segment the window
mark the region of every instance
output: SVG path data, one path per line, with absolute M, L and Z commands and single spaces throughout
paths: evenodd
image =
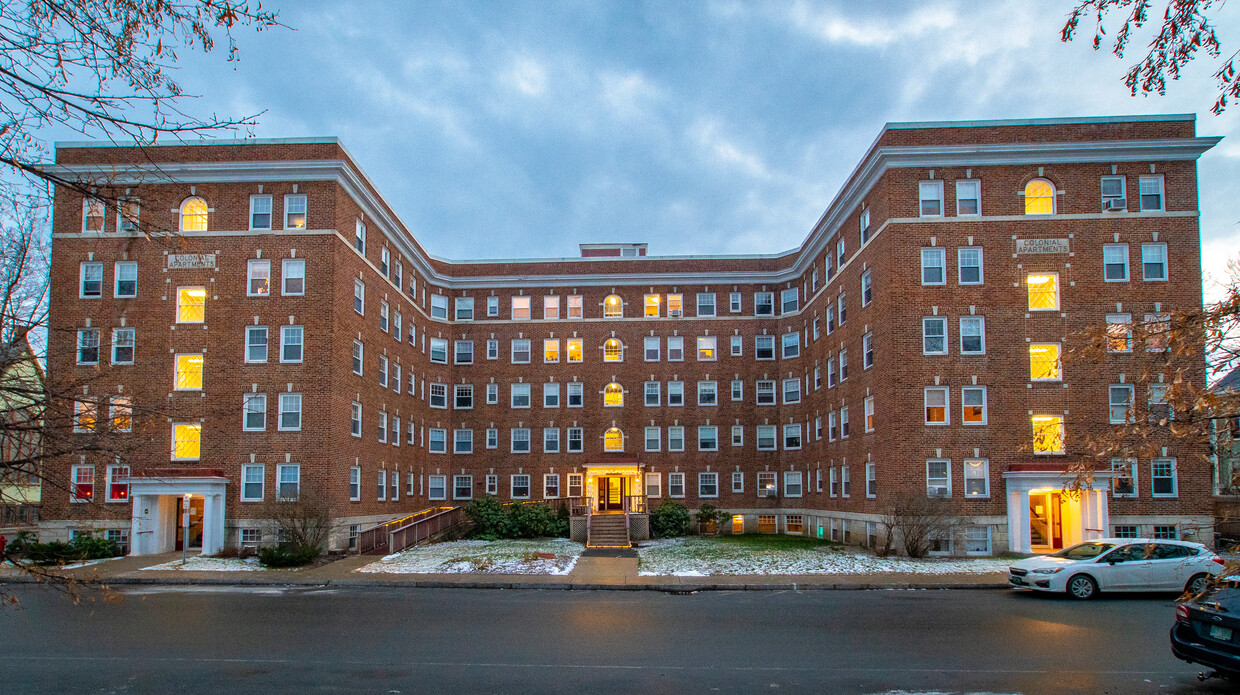
M 74 402 L 74 424 L 73 431 L 76 433 L 89 433 L 94 431 L 97 425 L 97 405 L 95 401 L 79 400 Z
M 203 386 L 203 356 L 199 354 L 176 354 L 175 359 L 175 390 L 201 390 Z
M 1139 537 L 1139 527 L 1135 525 L 1113 525 L 1113 538 L 1130 538 L 1134 539 Z
M 756 383 L 756 403 L 759 405 L 773 405 L 776 403 L 775 380 L 758 380 Z
M 458 297 L 454 299 L 454 316 L 456 321 L 471 321 L 474 317 L 474 299 L 471 297 Z
M 571 498 L 582 497 L 584 490 L 584 476 L 579 473 L 571 473 L 567 475 L 567 496 Z
M 467 340 L 456 340 L 454 343 L 454 364 L 473 364 L 473 341 Z
M 613 452 L 620 452 L 624 450 L 624 437 L 623 433 L 619 428 L 611 427 L 604 434 L 604 451 Z
M 579 363 L 583 361 L 583 339 L 579 338 L 570 338 L 566 339 L 567 361 L 570 363 Z
M 759 292 L 754 294 L 754 316 L 774 316 L 774 296 L 772 292 Z
M 431 314 L 431 319 L 448 320 L 448 297 L 440 294 L 432 294 L 430 298 Z
M 742 310 L 742 293 L 736 292 L 729 293 L 729 311 L 732 313 L 740 313 Z
M 454 409 L 472 409 L 473 403 L 473 386 L 469 384 L 456 384 L 454 387 Z M 437 384 L 432 384 L 432 386 L 437 386 Z
M 380 410 L 378 414 L 378 441 L 384 443 L 388 441 L 387 431 L 388 423 L 388 414 L 386 411 Z
M 802 431 L 801 424 L 797 423 L 783 425 L 783 439 L 784 449 L 800 449 L 802 442 Z
M 801 471 L 785 471 L 783 476 L 784 478 L 784 497 L 801 497 L 803 494 L 803 476 Z
M 385 276 L 388 276 L 390 272 L 390 262 L 391 256 L 389 248 L 385 246 L 381 248 L 381 256 L 379 269 L 381 274 Z
M 303 361 L 303 353 L 304 331 L 303 326 L 281 326 L 281 363 L 299 363 Z
M 978 355 L 985 354 L 985 340 L 984 317 L 976 316 L 966 316 L 960 318 L 960 353 L 966 355 Z
M 1114 474 L 1111 485 L 1114 497 L 1137 497 L 1137 459 L 1125 458 L 1112 458 L 1111 467 Z
M 552 499 L 560 497 L 560 474 L 544 474 L 544 499 Z
M 489 360 L 493 360 L 498 359 L 499 353 L 498 340 L 494 339 L 488 339 L 486 343 L 486 358 Z
M 1143 281 L 1164 281 L 1168 280 L 1167 263 L 1167 245 L 1163 243 L 1143 243 L 1142 249 Z
M 112 430 L 118 432 L 128 432 L 132 431 L 132 402 L 130 397 L 124 396 L 113 396 L 111 399 L 109 418 Z
M 254 230 L 268 230 L 272 229 L 272 195 L 252 195 L 250 198 L 250 224 L 249 229 Z
M 761 451 L 773 451 L 777 449 L 776 430 L 776 426 L 770 425 L 758 425 L 756 432 L 756 448 Z
M 454 430 L 453 449 L 453 454 L 469 454 L 473 453 L 473 431 L 470 429 L 458 429 Z
M 85 198 L 83 205 L 83 232 L 103 232 L 106 213 L 106 205 L 102 200 L 91 198 Z
M 842 327 L 846 320 L 846 303 L 845 301 L 846 295 L 842 292 L 837 299 L 838 324 Z
M 608 384 L 603 391 L 605 407 L 620 407 L 624 405 L 624 390 L 619 384 L 614 382 Z
M 180 207 L 180 223 L 179 227 L 181 232 L 204 231 L 208 230 L 208 222 L 209 208 L 203 198 L 192 197 L 185 200 Z
M 660 303 L 661 299 L 660 295 L 655 294 L 653 295 L 645 295 L 644 299 L 645 313 L 646 317 L 660 317 Z
M 141 208 L 139 199 L 128 199 L 122 198 L 118 200 L 117 211 L 117 232 L 130 233 L 138 232 L 139 226 Z
M 875 405 L 874 396 L 868 396 L 863 400 L 864 410 L 864 417 L 865 421 L 864 426 L 866 432 L 872 432 L 875 428 Z
M 942 459 L 932 459 L 926 461 L 926 471 L 927 493 L 928 497 L 951 497 L 950 460 Z
M 794 358 L 799 356 L 800 342 L 799 343 L 800 333 L 796 332 L 789 332 L 782 335 L 782 357 L 785 359 Z
M 684 406 L 684 382 L 680 381 L 673 381 L 668 383 L 668 401 L 667 405 L 672 406 Z
M 1177 526 L 1173 525 L 1153 525 L 1153 538 L 1157 540 L 1178 540 Z M 1177 553 L 1182 553 L 1183 546 L 1174 546 L 1171 551 Z M 1160 544 L 1158 548 L 1167 548 L 1167 546 Z M 1183 557 L 1183 554 L 1177 554 L 1176 557 Z
M 837 419 L 837 412 L 833 409 L 828 416 L 828 441 L 834 441 L 838 438 Z
M 263 464 L 247 464 L 242 466 L 242 478 L 241 501 L 260 501 L 264 498 L 265 468 Z
M 1139 176 L 1140 211 L 1144 212 L 1149 211 L 1164 211 L 1163 186 L 1163 176 Z
M 1061 380 L 1060 345 L 1056 343 L 1034 343 L 1029 346 L 1030 364 L 1030 379 L 1036 381 L 1056 381 Z
M 472 498 L 473 483 L 472 482 L 472 475 L 455 475 L 453 478 L 453 499 L 463 500 Z
M 359 376 L 363 374 L 363 344 L 359 341 L 353 340 L 352 363 L 352 369 L 353 373 Z M 265 343 L 264 345 L 264 356 L 265 354 Z M 263 339 L 265 340 L 265 331 Z
M 305 294 L 305 259 L 282 259 L 282 294 L 286 296 L 300 296 Z
M 841 237 L 837 241 L 836 246 L 837 268 L 842 268 L 846 261 L 845 244 L 845 239 Z
M 355 225 L 355 249 L 360 252 L 363 257 L 366 253 L 366 245 L 367 229 L 365 224 L 360 220 L 356 220 Z
M 922 248 L 921 253 L 921 285 L 946 285 L 945 267 L 946 250 L 942 248 Z
M 1170 330 L 1170 318 L 1168 314 L 1147 313 L 1144 318 L 1145 348 L 1147 352 L 1165 352 L 1168 348 L 1168 334 Z
M 877 498 L 876 464 L 871 462 L 866 464 L 865 468 L 866 482 L 866 498 Z
M 1029 310 L 1059 310 L 1059 286 L 1057 274 L 1028 274 L 1027 279 Z
M 661 498 L 661 477 L 659 473 L 645 473 L 645 493 L 648 498 Z
M 696 315 L 700 317 L 712 317 L 716 315 L 716 297 L 715 293 L 697 293 L 696 298 L 697 304 Z
M 498 317 L 499 313 L 499 298 L 495 296 L 488 296 L 486 299 L 486 311 L 488 317 Z
M 1168 385 L 1163 383 L 1156 383 L 1148 385 L 1147 398 L 1148 419 L 1150 423 L 1157 425 L 1166 425 L 1173 419 L 1173 409 L 1168 399 Z
M 1055 214 L 1055 198 L 1056 192 L 1054 186 L 1048 181 L 1044 179 L 1034 179 L 1026 185 L 1024 193 L 1025 200 L 1024 205 L 1026 215 Z
M 580 382 L 571 382 L 567 384 L 567 396 L 566 407 L 584 407 L 584 385 Z
M 801 380 L 798 378 L 785 379 L 782 384 L 783 392 L 783 400 L 785 404 L 799 403 L 801 399 Z
M 1064 425 L 1062 416 L 1040 415 L 1034 415 L 1031 419 L 1033 427 L 1034 439 L 1034 454 L 1064 454 Z
M 614 338 L 610 338 L 604 342 L 603 351 L 604 362 L 623 362 L 623 347 L 620 341 Z M 671 359 L 670 350 L 670 338 L 669 341 L 669 359 Z
M 869 306 L 872 300 L 872 270 L 867 270 L 861 274 L 862 307 Z
M 364 315 L 365 296 L 365 284 L 360 280 L 354 280 L 354 300 L 353 307 L 356 313 L 360 315 Z
M 986 498 L 990 496 L 988 463 L 988 459 L 965 459 L 963 463 L 964 473 L 964 494 L 966 498 Z
M 959 247 L 958 252 L 958 284 L 963 285 L 979 285 L 983 283 L 983 252 L 981 247 Z
M 1157 497 L 1173 497 L 1177 496 L 1176 460 L 1171 458 L 1152 459 L 1151 466 L 1152 496 Z
M 544 305 L 543 318 L 547 320 L 555 320 L 560 318 L 560 298 L 557 296 L 544 296 L 543 301 Z
M 925 425 L 949 425 L 949 389 L 945 387 L 928 387 L 924 389 L 925 413 Z
M 860 212 L 859 218 L 860 238 L 861 244 L 865 244 L 870 239 L 870 231 L 871 217 L 869 209 L 865 209 Z M 814 274 L 816 279 L 817 273 L 816 268 Z
M 661 401 L 661 382 L 655 381 L 644 382 L 644 405 L 650 407 L 656 407 L 660 405 Z
M 777 480 L 775 472 L 765 471 L 757 472 L 757 482 L 756 489 L 758 497 L 774 497 L 777 490 Z
M 267 404 L 266 394 L 251 393 L 243 395 L 243 431 L 265 431 L 265 424 Z
M 755 336 L 755 360 L 775 360 L 775 337 L 768 335 Z
M 943 216 L 943 182 L 939 180 L 919 182 L 919 216 L 924 217 Z
M 961 393 L 962 399 L 962 422 L 966 425 L 986 425 L 988 420 L 986 387 L 982 386 L 962 387 Z
M 428 499 L 433 500 L 444 500 L 447 496 L 447 476 L 443 475 L 428 475 Z
M 487 428 L 485 435 L 485 447 L 488 449 L 498 449 L 498 428 Z M 495 494 L 490 492 L 487 494 Z
M 1127 282 L 1129 278 L 1129 249 L 1128 244 L 1109 244 L 1103 246 L 1104 278 L 1105 282 Z
M 743 395 L 744 389 L 744 381 L 737 379 L 739 380 L 731 380 L 730 397 L 732 401 L 742 401 L 744 397 Z
M 303 194 L 284 195 L 284 210 L 285 214 L 284 229 L 305 229 L 307 224 L 307 196 Z
M 116 262 L 114 266 L 115 281 L 114 286 L 114 297 L 121 298 L 131 298 L 136 297 L 136 291 L 138 264 L 132 261 Z M 101 274 L 101 264 L 95 264 L 100 266 Z M 101 276 L 99 280 L 101 286 Z
M 685 495 L 685 473 L 681 472 L 673 472 L 668 474 L 668 485 L 669 497 L 676 498 L 683 498 Z
M 715 361 L 717 358 L 717 336 L 702 336 L 697 338 L 697 357 L 698 361 Z
M 112 364 L 133 364 L 135 349 L 135 328 L 114 328 L 112 334 Z M 80 361 L 81 353 L 79 349 L 79 363 Z M 79 346 L 82 339 L 79 335 Z
M 529 453 L 531 449 L 530 434 L 529 428 L 512 428 L 510 432 L 510 447 L 511 453 L 520 453 L 524 454 Z
M 731 476 L 732 480 L 731 489 L 733 493 L 744 493 L 744 473 L 740 471 L 734 471 Z
M 556 408 L 560 407 L 560 384 L 552 382 L 543 384 L 543 408 Z
M 661 429 L 656 426 L 648 426 L 644 428 L 644 450 L 648 452 L 656 452 L 661 450 Z
M 965 554 L 969 556 L 980 556 L 992 554 L 991 535 L 991 531 L 990 527 L 980 526 L 968 526 L 964 528 Z
M 643 338 L 644 348 L 644 360 L 650 362 L 657 362 L 660 358 L 660 338 L 656 336 L 648 336 Z
M 699 472 L 698 477 L 698 498 L 711 498 L 718 497 L 719 490 L 718 487 L 718 472 Z
M 447 364 L 448 350 L 448 340 L 439 338 L 430 338 L 430 347 L 429 358 L 430 362 L 440 364 Z
M 734 425 L 731 429 L 731 446 L 736 447 L 743 446 L 744 440 L 744 427 L 740 425 Z
M 1101 209 L 1106 212 L 1127 210 L 1126 191 L 1126 180 L 1124 176 L 1104 176 L 1100 178 L 1101 192 Z
M 584 437 L 583 428 L 577 427 L 571 427 L 567 429 L 567 451 L 570 453 L 580 453 L 584 451 Z
M 930 355 L 947 355 L 947 317 L 923 317 L 923 354 Z
M 443 454 L 447 452 L 447 437 L 446 430 L 441 428 L 432 428 L 428 430 L 428 453 Z
M 360 437 L 362 433 L 362 407 L 360 403 L 354 402 L 353 401 L 351 409 L 351 435 L 355 437 Z
M 528 296 L 515 296 L 511 298 L 511 318 L 514 320 L 529 320 L 532 316 L 532 298 Z
M 618 318 L 623 316 L 623 301 L 616 295 L 608 295 L 603 302 L 603 314 L 604 318 Z
M 201 436 L 201 424 L 195 423 L 175 423 L 172 427 L 172 460 L 196 460 L 200 458 Z
M 718 451 L 718 430 L 717 426 L 698 426 L 698 451 Z
M 956 188 L 957 216 L 975 216 L 980 215 L 980 180 L 957 180 Z
M 515 408 L 529 408 L 531 404 L 531 385 L 526 383 L 511 384 L 510 393 L 510 407 Z
M 790 288 L 781 291 L 781 314 L 788 314 L 795 313 L 799 308 L 799 290 L 795 288 Z
M 74 465 L 72 468 L 72 477 L 71 502 L 89 502 L 93 499 L 94 485 L 94 465 Z
M 1108 314 L 1106 318 L 1107 352 L 1132 352 L 1132 320 L 1130 314 Z
M 684 440 L 684 426 L 671 426 L 667 428 L 668 430 L 668 451 L 673 452 L 683 452 L 685 447 Z
M 199 287 L 184 287 L 178 289 L 177 323 L 203 323 L 205 319 L 205 309 L 206 289 Z

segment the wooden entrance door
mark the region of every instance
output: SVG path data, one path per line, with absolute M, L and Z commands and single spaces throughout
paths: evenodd
M 624 499 L 627 494 L 627 479 L 622 476 L 607 476 L 599 478 L 598 484 L 599 504 L 599 511 L 624 511 Z

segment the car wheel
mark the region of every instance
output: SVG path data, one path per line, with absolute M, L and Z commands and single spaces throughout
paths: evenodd
M 1193 596 L 1200 594 L 1210 584 L 1210 575 L 1203 573 L 1194 576 L 1188 581 L 1185 587 L 1185 592 Z
M 1068 582 L 1066 588 L 1068 594 L 1075 599 L 1084 600 L 1090 599 L 1095 597 L 1098 591 L 1096 582 L 1090 576 L 1081 574 L 1071 577 Z

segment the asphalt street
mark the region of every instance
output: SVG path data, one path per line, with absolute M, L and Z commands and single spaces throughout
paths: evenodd
M 1106 598 L 1087 603 L 1002 591 L 881 591 L 707 592 L 689 595 L 637 592 L 184 587 L 156 586 L 122 590 L 122 602 L 72 602 L 38 587 L 18 588 L 21 607 L 0 609 L 0 692 L 21 693 L 795 693 L 1166 693 L 1173 694 L 1234 692 L 1225 681 L 1196 682 L 1197 669 L 1170 656 L 1167 635 L 1173 620 L 1173 596 Z

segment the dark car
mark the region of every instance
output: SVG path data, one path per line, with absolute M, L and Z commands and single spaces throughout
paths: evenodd
M 1212 669 L 1217 673 L 1208 674 L 1233 679 L 1240 679 L 1240 577 L 1230 576 L 1206 587 L 1200 594 L 1177 606 L 1175 624 L 1171 631 L 1170 638 L 1173 653 L 1177 658 Z

